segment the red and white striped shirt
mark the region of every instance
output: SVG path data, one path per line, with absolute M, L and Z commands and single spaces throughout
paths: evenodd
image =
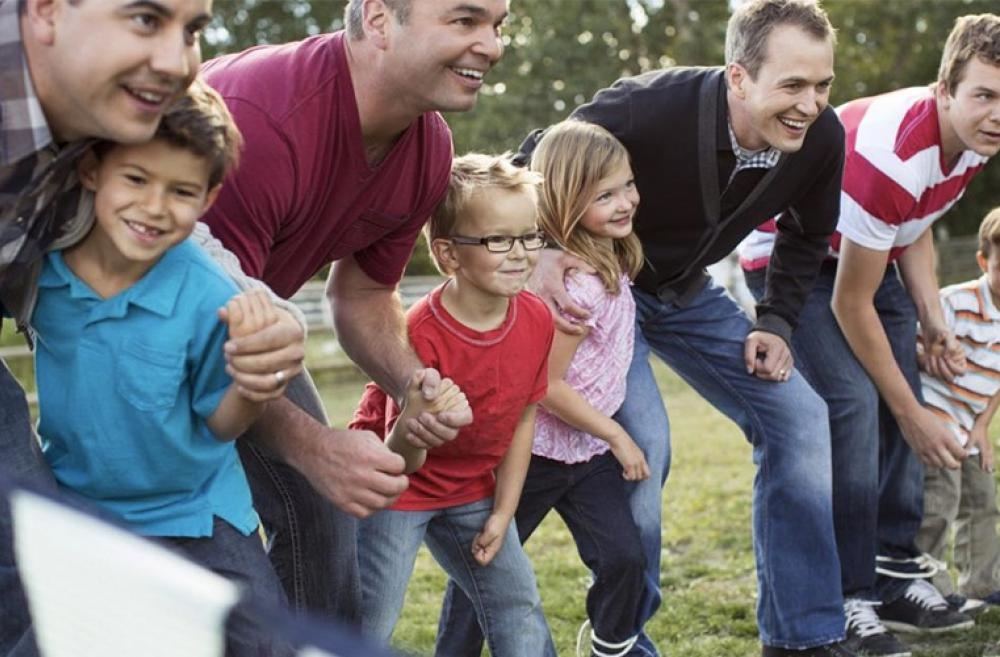
M 843 235 L 865 248 L 889 252 L 889 263 L 893 261 L 931 225 L 960 199 L 972 178 L 985 164 L 988 159 L 967 149 L 950 168 L 942 159 L 941 138 L 935 99 L 930 87 L 914 87 L 845 103 L 837 111 L 846 131 L 846 156 L 841 198 L 841 212 L 837 230 L 831 238 L 830 257 L 837 257 Z M 740 262 L 744 269 L 755 270 L 766 267 L 773 245 L 776 227 L 773 218 L 751 233 L 740 246 Z

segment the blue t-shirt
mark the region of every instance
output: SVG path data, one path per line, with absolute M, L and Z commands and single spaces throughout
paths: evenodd
M 233 443 L 216 440 L 206 423 L 232 381 L 225 371 L 223 348 L 228 330 L 216 313 L 237 291 L 225 273 L 195 244 L 187 240 L 169 250 L 137 283 L 109 299 L 103 299 L 67 267 L 59 251 L 48 254 L 41 274 L 39 299 L 31 321 L 37 334 L 36 365 L 39 405 L 39 429 L 44 455 L 60 485 L 80 495 L 122 519 L 140 533 L 153 536 L 203 537 L 212 535 L 213 516 L 219 516 L 247 536 L 259 525 L 246 477 Z

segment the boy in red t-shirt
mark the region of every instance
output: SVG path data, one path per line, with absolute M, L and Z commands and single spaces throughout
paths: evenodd
M 435 403 L 451 406 L 469 403 L 475 420 L 452 441 L 429 450 L 413 446 L 406 438 L 406 420 L 424 410 L 417 380 L 412 382 L 402 413 L 377 385 L 369 383 L 351 426 L 386 435 L 387 446 L 405 457 L 410 478 L 409 488 L 392 507 L 360 522 L 359 555 L 363 595 L 362 614 L 364 631 L 387 640 L 396 624 L 419 546 L 424 540 L 436 560 L 472 600 L 492 656 L 499 657 L 537 656 L 553 650 L 530 563 L 521 547 L 512 521 L 530 459 L 536 403 L 546 394 L 548 354 L 554 332 L 548 307 L 524 288 L 545 239 L 536 226 L 537 174 L 514 167 L 505 158 L 471 154 L 455 160 L 446 199 L 433 215 L 426 231 L 433 258 L 448 280 L 412 307 L 407 316 L 410 342 L 425 366 L 435 368 L 455 383 Z

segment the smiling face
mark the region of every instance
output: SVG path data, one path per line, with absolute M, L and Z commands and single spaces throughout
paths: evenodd
M 991 157 L 1000 152 L 1000 67 L 986 62 L 977 57 L 970 60 L 965 68 L 964 75 L 952 94 L 948 93 L 946 83 L 940 82 L 937 86 L 937 94 L 944 160 L 950 161 L 960 155 L 963 150 L 971 150 L 982 156 Z
M 201 58 L 199 40 L 201 31 L 210 19 L 211 0 L 82 0 L 72 3 L 67 0 L 28 0 L 28 12 L 22 19 L 33 80 L 51 129 L 59 140 L 70 140 L 85 137 L 99 137 L 123 143 L 138 143 L 150 139 L 167 105 L 182 93 L 196 75 Z
M 127 146 L 115 145 L 99 160 L 90 154 L 80 166 L 80 179 L 85 188 L 95 192 L 96 224 L 82 245 L 119 270 L 132 273 L 136 281 L 170 248 L 188 237 L 200 216 L 210 203 L 219 188 L 209 190 L 210 163 L 186 149 L 175 147 L 160 139 L 155 139 L 144 144 Z
M 482 244 L 459 244 L 444 238 L 435 240 L 439 260 L 447 266 L 455 280 L 456 287 L 464 296 L 491 299 L 513 297 L 523 290 L 538 258 L 539 250 L 526 250 L 520 241 L 515 241 L 512 249 L 505 253 L 492 253 Z M 488 235 L 497 235 L 519 237 L 538 231 L 536 220 L 537 210 L 535 192 L 530 189 L 514 189 L 486 188 L 477 192 L 455 227 L 454 233 L 467 237 L 484 237 Z
M 500 38 L 500 28 L 507 15 L 507 0 L 422 0 L 412 2 L 405 23 L 400 23 L 391 11 L 386 25 L 386 76 L 392 76 L 384 81 L 386 85 L 398 90 L 398 102 L 410 104 L 415 113 L 431 111 L 465 111 L 473 108 L 486 74 L 502 55 L 503 47 Z
M 833 75 L 834 54 L 830 39 L 818 38 L 793 25 L 782 25 L 774 28 L 768 37 L 765 58 L 755 78 L 739 63 L 732 63 L 726 68 L 729 87 L 728 99 L 731 120 L 738 143 L 744 148 L 754 150 L 772 147 L 789 154 L 801 148 L 808 129 L 828 104 Z
M 639 198 L 631 168 L 627 161 L 598 183 L 594 196 L 580 220 L 578 225 L 600 241 L 610 246 L 612 240 L 626 238 L 632 231 L 632 225 Z

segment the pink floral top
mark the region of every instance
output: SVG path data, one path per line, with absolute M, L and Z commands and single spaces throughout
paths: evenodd
M 630 289 L 631 283 L 624 274 L 621 278 L 621 286 L 618 295 L 610 295 L 597 275 L 576 273 L 566 278 L 567 290 L 575 302 L 590 311 L 590 318 L 584 322 L 591 330 L 580 344 L 565 374 L 564 380 L 600 412 L 611 417 L 618 410 L 624 400 L 626 391 L 626 378 L 633 354 L 635 322 L 635 304 Z M 609 450 L 609 445 L 604 441 L 568 425 L 547 411 L 541 404 L 537 413 L 532 454 L 571 464 L 585 462 Z

